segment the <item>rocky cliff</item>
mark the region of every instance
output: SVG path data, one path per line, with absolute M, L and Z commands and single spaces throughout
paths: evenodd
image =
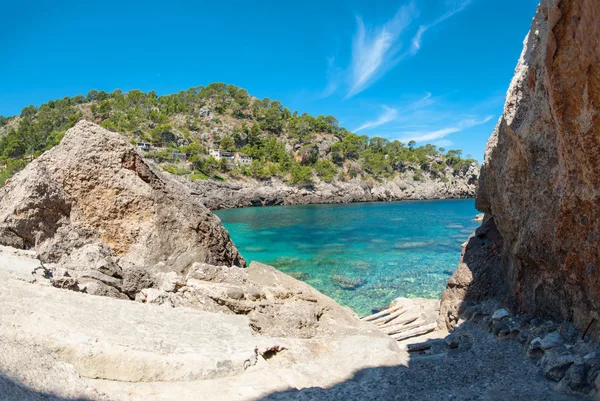
M 245 262 L 233 244 L 218 218 L 190 196 L 187 188 L 145 161 L 125 139 L 94 124 L 83 121 L 69 130 L 59 146 L 52 149 L 34 161 L 0 190 L 0 244 L 25 249 L 35 249 L 44 263 L 52 263 L 65 272 L 62 285 L 85 287 L 88 293 L 96 293 L 133 296 L 148 284 L 150 273 L 172 271 L 185 274 L 194 262 L 204 262 L 217 265 L 244 266 Z
M 511 309 L 529 314 L 572 321 L 582 331 L 588 329 L 597 333 L 600 328 L 600 44 L 600 3 L 596 0 L 543 0 L 538 9 L 507 95 L 504 113 L 488 143 L 481 173 L 476 205 L 478 209 L 486 213 L 486 223 L 469 242 L 463 254 L 461 265 L 449 282 L 442 308 L 446 323 L 456 322 L 463 300 L 475 300 L 491 296 L 501 297 Z
M 342 203 L 409 200 L 471 198 L 475 196 L 479 171 L 477 164 L 473 163 L 463 171 L 458 171 L 445 181 L 427 176 L 417 181 L 411 174 L 383 182 L 373 180 L 355 179 L 343 182 L 337 180 L 330 183 L 322 181 L 301 188 L 287 184 L 275 178 L 269 181 L 245 180 L 222 182 L 212 180 L 198 181 L 190 184 L 193 194 L 197 195 L 199 200 L 211 210 L 224 209 L 251 206 Z

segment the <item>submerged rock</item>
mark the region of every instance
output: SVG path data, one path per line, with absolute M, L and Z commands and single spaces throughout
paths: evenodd
M 338 275 L 334 275 L 329 279 L 334 283 L 343 289 L 348 290 L 353 290 L 360 287 L 366 283 L 365 279 L 361 277 L 349 277 Z

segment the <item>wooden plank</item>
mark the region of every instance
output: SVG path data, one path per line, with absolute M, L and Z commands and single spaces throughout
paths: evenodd
M 402 309 L 399 310 L 387 316 L 386 316 L 379 318 L 371 322 L 377 326 L 378 326 L 382 325 L 403 314 L 408 310 Z
M 384 332 L 389 335 L 396 334 L 410 330 L 424 325 L 424 321 L 419 320 L 409 324 L 405 324 L 394 326 L 389 327 L 385 329 L 383 329 Z
M 378 327 L 382 329 L 385 328 L 402 324 L 405 324 L 413 321 L 421 317 L 421 313 L 417 315 L 412 315 L 405 317 L 400 318 L 398 319 L 394 319 L 391 321 L 383 325 L 379 326 Z
M 372 315 L 364 317 L 361 318 L 362 321 L 371 321 L 380 317 L 387 315 L 396 311 L 397 310 L 402 308 L 402 305 L 387 309 Z
M 435 330 L 437 327 L 437 323 L 432 323 L 425 326 L 418 327 L 408 331 L 402 333 L 391 335 L 396 341 L 400 341 L 412 337 L 425 334 Z

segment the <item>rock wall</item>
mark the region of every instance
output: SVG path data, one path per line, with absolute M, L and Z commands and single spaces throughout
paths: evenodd
M 306 188 L 298 188 L 273 179 L 267 182 L 261 182 L 252 180 L 236 182 L 199 181 L 191 184 L 192 190 L 207 207 L 212 210 L 252 206 L 291 205 L 302 204 L 362 202 L 408 200 L 469 198 L 475 197 L 479 168 L 476 164 L 472 164 L 464 171 L 457 172 L 447 181 L 425 177 L 419 181 L 413 179 L 411 175 L 388 182 L 380 182 L 360 180 L 355 179 L 345 182 L 336 181 L 332 183 L 320 182 Z
M 538 9 L 507 95 L 504 113 L 488 143 L 481 173 L 476 206 L 494 221 L 503 242 L 498 272 L 507 285 L 503 297 L 505 304 L 516 310 L 534 315 L 570 320 L 583 331 L 591 324 L 591 330 L 598 332 L 600 325 L 600 43 L 600 2 L 596 0 L 543 0 Z M 463 298 L 468 300 L 473 286 L 481 286 L 474 277 L 462 280 Z M 447 288 L 448 312 L 457 301 L 449 301 L 457 292 L 450 284 L 459 275 L 457 271 Z M 462 262 L 468 265 L 472 248 L 466 247 Z

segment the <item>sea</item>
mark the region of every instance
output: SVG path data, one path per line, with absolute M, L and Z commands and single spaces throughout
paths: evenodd
M 254 207 L 218 211 L 214 214 L 219 216 L 234 242 L 247 262 L 255 261 L 271 265 L 281 271 L 307 283 L 341 304 L 350 307 L 360 315 L 367 315 L 387 305 L 396 297 L 414 297 L 437 298 L 442 294 L 448 279 L 457 267 L 461 253 L 461 246 L 480 223 L 474 221 L 477 213 L 472 199 L 460 200 L 409 201 L 343 204 Z

